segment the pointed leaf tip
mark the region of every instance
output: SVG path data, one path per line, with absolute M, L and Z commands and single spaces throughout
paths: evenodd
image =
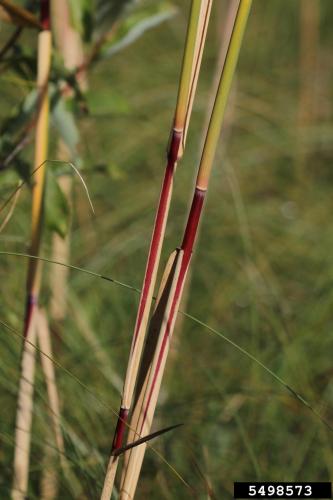
M 113 456 L 118 456 L 127 451 L 131 449 L 147 442 L 155 438 L 173 430 L 179 427 L 185 425 L 182 423 L 180 424 L 176 424 L 163 429 L 157 431 L 141 438 L 131 443 L 130 443 L 123 447 L 115 450 L 112 453 Z

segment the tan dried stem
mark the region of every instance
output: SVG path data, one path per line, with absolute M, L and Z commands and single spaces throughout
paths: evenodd
M 30 456 L 31 430 L 33 407 L 34 379 L 35 374 L 36 352 L 34 346 L 36 342 L 37 334 L 37 328 L 36 326 L 37 318 L 35 314 L 31 320 L 27 335 L 28 341 L 25 345 L 22 357 L 20 382 L 18 395 L 15 437 L 14 472 L 14 479 L 12 493 L 12 500 L 25 500 L 28 488 L 28 476 Z
M 69 7 L 67 0 L 56 0 L 51 3 L 52 9 L 52 22 L 54 33 L 55 43 L 63 59 L 64 67 L 69 70 L 73 70 L 83 64 L 84 58 L 84 53 L 82 41 L 78 32 L 72 27 L 71 23 Z M 66 315 L 68 268 L 64 267 L 60 270 L 55 268 L 50 276 L 51 299 L 50 308 L 51 319 L 58 323 L 63 321 Z M 69 235 L 63 238 L 54 233 L 52 241 L 52 259 L 68 263 L 70 254 L 70 242 Z M 59 184 L 67 199 L 69 204 L 71 204 L 72 185 L 72 177 L 68 176 L 62 176 L 59 180 Z M 65 143 L 60 139 L 59 141 L 57 158 L 65 162 L 69 161 L 73 161 L 72 155 Z M 85 71 L 81 71 L 77 76 L 77 81 L 83 91 L 87 88 L 87 80 Z M 72 97 L 72 90 L 65 82 L 63 85 L 63 96 Z
M 41 362 L 45 379 L 47 390 L 50 413 L 53 426 L 56 444 L 59 454 L 60 460 L 62 464 L 63 468 L 65 468 L 64 454 L 65 453 L 64 442 L 61 427 L 60 404 L 58 391 L 57 389 L 54 365 L 52 361 L 52 348 L 50 340 L 51 339 L 46 312 L 43 310 L 39 310 L 38 313 L 37 327 L 39 335 L 38 334 L 38 339 L 41 356 Z
M 176 250 L 170 256 L 164 272 L 149 329 L 149 343 L 147 343 L 140 371 L 139 390 L 137 394 L 128 437 L 128 443 L 142 436 L 149 434 L 157 401 L 171 338 L 167 337 L 167 343 L 162 359 L 158 355 L 161 350 L 177 283 L 183 258 L 183 250 Z M 135 497 L 134 493 L 139 477 L 146 445 L 141 445 L 126 453 L 122 477 L 120 496 L 121 500 Z M 147 406 L 147 396 L 151 392 L 151 397 Z M 175 315 L 171 327 L 172 329 L 176 319 Z M 147 413 L 143 410 L 146 406 L 148 409 Z M 153 376 L 157 373 L 156 380 Z
M 21 372 L 16 419 L 15 445 L 14 456 L 14 479 L 12 497 L 16 500 L 25 499 L 27 492 L 28 484 L 31 429 L 33 406 L 33 393 L 35 366 L 35 355 L 31 350 L 31 342 L 35 343 L 35 339 L 38 335 L 37 324 L 38 300 L 41 278 L 41 263 L 34 259 L 29 259 L 27 286 L 27 312 L 25 322 L 25 339 L 30 342 L 24 341 L 21 362 Z M 37 89 L 39 93 L 38 114 L 36 127 L 34 170 L 45 161 L 47 156 L 48 138 L 49 104 L 47 89 L 51 62 L 51 32 L 46 30 L 39 33 L 38 41 Z M 42 225 L 42 215 L 45 169 L 39 168 L 34 178 L 32 208 L 31 244 L 30 251 L 32 255 L 39 255 Z M 30 383 L 27 391 L 27 383 Z

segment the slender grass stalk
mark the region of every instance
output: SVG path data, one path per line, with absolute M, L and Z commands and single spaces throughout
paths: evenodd
M 50 341 L 50 334 L 46 312 L 43 310 L 38 310 L 37 330 L 41 333 L 38 335 L 39 347 L 40 345 L 41 361 L 46 383 L 51 416 L 55 433 L 55 438 L 58 451 L 60 451 L 60 459 L 63 461 L 65 454 L 64 442 L 60 422 L 60 409 L 59 398 L 56 383 L 54 366 L 52 362 L 52 347 Z M 63 463 L 63 469 L 66 465 Z
M 35 364 L 35 351 L 31 349 L 31 342 L 34 343 L 38 333 L 38 300 L 41 277 L 41 263 L 35 259 L 29 259 L 27 283 L 27 294 L 26 313 L 24 327 L 24 340 L 21 363 L 21 373 L 18 398 L 16 421 L 14 461 L 14 478 L 12 494 L 12 498 L 16 500 L 24 499 L 27 495 L 31 433 Z M 38 37 L 37 89 L 39 93 L 38 114 L 36 126 L 34 169 L 46 161 L 48 144 L 49 102 L 47 88 L 49 77 L 51 58 L 51 40 L 49 6 L 49 1 L 41 0 L 40 4 L 41 12 L 41 23 L 43 28 Z M 33 187 L 32 208 L 31 242 L 30 251 L 33 255 L 39 255 L 42 229 L 42 214 L 45 177 L 45 169 L 38 169 Z
M 187 33 L 176 107 L 173 125 L 170 136 L 167 163 L 150 246 L 134 331 L 124 385 L 118 420 L 112 446 L 111 457 L 108 465 L 101 500 L 108 500 L 111 496 L 119 458 L 112 453 L 117 449 L 121 447 L 134 392 L 152 301 L 156 278 L 170 205 L 174 176 L 177 164 L 183 153 L 188 125 L 192 108 L 207 30 L 212 0 L 192 0 L 191 10 Z
M 51 0 L 52 23 L 55 45 L 63 59 L 64 67 L 69 70 L 79 67 L 84 61 L 84 55 L 81 37 L 77 31 L 72 27 L 70 16 L 70 9 L 67 0 Z M 61 269 L 53 269 L 50 275 L 50 288 L 51 292 L 50 307 L 50 321 L 53 328 L 61 338 L 61 331 L 67 310 L 67 294 L 68 268 L 62 265 Z M 47 457 L 52 463 L 52 451 L 49 447 L 45 447 L 45 464 L 41 480 L 41 494 L 44 500 L 51 500 L 57 497 L 58 485 L 58 473 L 53 467 L 47 464 Z M 69 231 L 64 238 L 54 233 L 52 237 L 52 259 L 69 262 L 70 250 L 70 236 Z M 58 404 L 54 409 L 53 420 L 54 432 L 61 465 L 65 474 L 69 477 L 69 470 L 61 452 L 64 448 L 59 436 L 60 424 L 60 409 Z M 67 175 L 59 177 L 59 186 L 66 197 L 69 205 L 71 205 L 73 178 Z M 66 162 L 74 161 L 71 152 L 62 139 L 59 139 L 57 154 L 58 160 Z M 86 85 L 86 73 L 82 70 L 77 77 L 78 84 L 82 90 Z M 47 384 L 50 404 L 57 401 L 51 397 L 50 386 L 54 380 L 53 392 L 57 393 L 55 382 L 55 376 Z M 72 91 L 69 86 L 64 84 L 62 91 L 65 100 L 72 96 Z M 42 364 L 47 379 L 48 358 L 44 358 L 44 365 L 42 360 Z M 44 333 L 49 335 L 47 318 L 44 317 Z M 68 479 L 70 484 L 75 484 L 73 473 Z
M 191 115 L 195 95 L 196 91 L 198 78 L 200 70 L 204 46 L 205 46 L 206 38 L 213 0 L 202 0 L 199 16 L 199 20 L 197 28 L 197 34 L 194 52 L 191 74 L 191 82 L 189 90 L 188 100 L 184 119 L 181 115 L 181 121 L 183 120 L 184 124 L 182 144 L 182 149 L 179 154 L 182 155 L 184 151 Z M 176 124 L 179 119 L 179 113 L 177 105 L 175 119 L 174 128 L 177 128 Z M 180 96 L 178 98 L 178 102 L 182 100 Z M 181 87 L 178 92 L 181 93 Z M 178 111 L 178 117 L 176 116 Z
M 218 27 L 217 38 L 217 42 L 219 49 L 212 82 L 209 95 L 200 142 L 198 149 L 198 156 L 202 151 L 218 86 L 222 68 L 224 64 L 239 4 L 239 0 L 228 0 L 228 6 L 225 10 L 222 3 L 216 5 L 216 18 L 214 20 Z M 180 334 L 183 325 L 184 315 L 179 315 L 176 322 L 169 354 L 168 358 L 169 368 L 171 363 L 173 364 L 178 355 Z M 230 120 L 229 115 L 233 115 L 229 108 L 233 108 L 230 102 L 235 91 L 236 86 L 234 81 L 232 93 L 229 98 L 228 112 L 225 117 L 223 134 L 224 136 L 224 145 L 228 142 L 227 138 L 231 128 L 229 125 Z M 191 285 L 191 268 L 190 268 L 186 281 L 182 296 L 180 307 L 185 311 Z
M 21 374 L 18 401 L 18 408 L 16 418 L 15 446 L 14 457 L 14 480 L 12 494 L 12 500 L 25 500 L 28 484 L 29 460 L 30 450 L 30 436 L 32 419 L 34 382 L 35 368 L 36 359 L 34 346 L 36 342 L 37 333 L 36 322 L 37 318 L 34 314 L 29 322 L 29 326 L 25 331 L 25 338 L 30 341 L 25 341 L 21 364 Z
M 64 67 L 69 70 L 73 70 L 83 64 L 84 58 L 83 44 L 79 33 L 73 28 L 70 16 L 70 9 L 67 0 L 52 0 L 52 22 L 55 44 L 63 59 Z M 52 322 L 61 325 L 66 315 L 66 307 L 68 270 L 64 267 L 60 270 L 54 269 L 50 276 L 50 287 L 52 294 L 50 305 L 50 317 Z M 70 251 L 70 241 L 69 234 L 64 238 L 55 233 L 52 239 L 52 258 L 55 260 L 69 261 Z M 71 151 L 60 138 L 58 146 L 57 154 L 59 161 L 69 162 L 74 161 Z M 72 176 L 60 176 L 59 184 L 69 203 L 71 203 L 72 189 Z M 87 86 L 86 72 L 81 71 L 77 78 L 78 84 L 81 90 L 86 90 Z M 73 91 L 65 84 L 62 90 L 65 99 L 72 97 Z
M 217 58 L 216 68 L 214 72 L 213 79 L 204 121 L 202 140 L 200 146 L 200 153 L 203 148 L 213 106 L 220 79 L 221 72 L 221 68 L 223 68 L 235 21 L 236 16 L 239 6 L 240 0 L 229 0 L 228 10 L 225 14 L 224 22 L 222 24 L 222 13 L 219 14 L 219 25 L 220 23 L 218 36 L 219 44 L 219 52 Z M 228 118 L 226 115 L 224 122 L 224 143 L 226 143 L 226 127 Z M 235 81 L 233 86 L 235 89 Z M 229 108 L 230 110 L 230 103 Z
M 203 129 L 203 136 L 200 147 L 200 152 L 202 151 L 209 123 L 218 87 L 222 69 L 224 65 L 237 13 L 239 6 L 239 0 L 231 0 L 226 18 L 226 22 L 223 30 L 220 35 L 220 48 L 217 60 L 216 69 L 213 80 L 210 101 L 207 107 L 207 114 L 205 118 L 205 123 Z M 144 381 L 140 372 L 140 380 L 137 386 L 143 388 L 147 382 L 148 373 L 145 367 L 149 366 L 151 360 L 154 354 L 154 349 L 157 341 L 150 335 L 149 338 L 150 347 L 145 351 L 143 358 L 143 366 L 141 371 L 145 374 Z M 132 417 L 132 424 L 136 424 L 139 417 L 140 408 L 142 403 L 143 391 L 137 396 L 141 402 L 137 401 L 135 405 L 135 410 Z M 182 301 L 184 310 L 184 302 L 188 293 L 190 282 L 190 271 L 187 276 L 186 286 L 182 292 Z M 130 442 L 136 438 L 136 428 L 131 427 L 128 433 L 127 441 Z M 175 331 L 181 327 L 181 323 L 185 316 L 179 315 L 174 328 Z M 129 454 L 126 454 L 122 477 L 123 481 L 126 470 Z M 151 328 L 154 336 L 156 327 Z M 173 343 L 175 339 L 173 334 Z M 170 360 L 170 351 L 169 358 L 169 364 Z M 148 369 L 150 372 L 151 366 Z M 225 134 L 225 126 L 224 131 Z
M 227 101 L 231 86 L 250 9 L 252 0 L 241 0 L 238 11 L 219 85 L 205 142 L 197 177 L 193 199 L 185 230 L 181 247 L 172 254 L 167 264 L 153 317 L 150 325 L 149 340 L 154 339 L 156 346 L 152 357 L 150 357 L 151 346 L 146 346 L 149 352 L 143 361 L 138 394 L 130 426 L 136 430 L 136 434 L 141 438 L 150 432 L 168 352 L 181 297 L 197 233 L 215 154 L 224 118 Z M 133 499 L 135 494 L 146 446 L 143 444 L 130 450 L 121 486 L 120 500 Z
M 57 497 L 59 487 L 58 486 L 59 479 L 57 469 L 53 466 L 52 461 L 55 451 L 58 452 L 61 467 L 63 473 L 66 478 L 73 496 L 81 491 L 81 485 L 71 470 L 66 456 L 61 421 L 60 404 L 56 381 L 51 341 L 51 337 L 47 315 L 45 310 L 39 309 L 37 312 L 37 338 L 39 345 L 39 352 L 48 395 L 49 410 L 56 447 L 47 446 L 45 450 L 43 469 L 43 473 L 40 485 L 40 495 L 43 500 L 50 500 Z M 48 453 L 46 449 L 50 450 Z

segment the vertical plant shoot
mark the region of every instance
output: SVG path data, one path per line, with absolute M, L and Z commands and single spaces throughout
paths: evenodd
M 204 47 L 212 1 L 210 0 L 192 0 L 191 9 L 187 33 L 177 100 L 173 125 L 171 130 L 167 158 L 167 163 L 159 201 L 156 214 L 154 226 L 136 320 L 125 380 L 119 416 L 113 441 L 111 453 L 122 446 L 128 416 L 132 401 L 135 386 L 146 332 L 157 273 L 169 210 L 172 193 L 173 181 L 177 164 L 183 153 L 190 116 Z M 105 500 L 110 498 L 112 491 L 119 457 L 111 454 L 101 499 Z
M 30 259 L 28 266 L 26 313 L 24 325 L 24 340 L 21 363 L 21 372 L 17 408 L 14 459 L 14 478 L 12 496 L 13 500 L 22 500 L 26 498 L 28 486 L 29 462 L 33 405 L 34 378 L 35 372 L 35 351 L 34 347 L 37 337 L 38 311 L 38 301 L 41 277 L 41 263 L 36 259 Z M 48 0 L 41 0 L 40 7 L 42 29 L 38 36 L 37 86 L 38 94 L 38 103 L 35 142 L 34 170 L 38 169 L 35 174 L 32 195 L 31 236 L 30 254 L 39 256 L 42 228 L 43 199 L 45 179 L 45 167 L 39 168 L 47 158 L 49 112 L 48 83 L 50 70 L 51 56 L 50 7 Z
M 187 273 L 189 266 L 204 202 L 208 186 L 214 158 L 223 122 L 227 102 L 250 9 L 252 0 L 241 0 L 237 13 L 234 27 L 221 76 L 199 167 L 192 203 L 180 249 L 176 250 L 171 256 L 167 265 L 150 327 L 149 339 L 155 338 L 156 347 L 151 357 L 149 348 L 149 354 L 142 366 L 144 372 L 139 379 L 144 383 L 139 388 L 130 428 L 135 430 L 137 438 L 142 438 L 150 433 L 153 418 L 174 326 Z M 120 498 L 124 500 L 134 498 L 144 455 L 146 444 L 142 444 L 128 452 L 128 457 L 122 481 Z

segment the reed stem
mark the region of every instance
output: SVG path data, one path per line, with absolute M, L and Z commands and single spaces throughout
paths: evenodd
M 250 9 L 252 0 L 241 0 L 237 13 L 225 63 L 222 72 L 203 151 L 200 164 L 192 203 L 185 230 L 181 247 L 172 254 L 166 268 L 162 282 L 162 286 L 150 326 L 149 336 L 156 339 L 156 347 L 152 358 L 148 356 L 142 365 L 145 372 L 140 378 L 144 381 L 142 386 L 138 388 L 139 392 L 131 421 L 130 428 L 135 430 L 136 435 L 142 438 L 150 432 L 168 352 L 181 297 L 198 229 L 215 154 L 225 114 L 226 105 L 237 63 L 241 45 Z M 129 451 L 125 471 L 122 479 L 120 499 L 125 500 L 134 498 L 135 493 L 145 452 L 145 443 Z
M 28 267 L 26 311 L 24 325 L 24 340 L 21 361 L 21 371 L 16 418 L 14 464 L 14 477 L 12 495 L 13 500 L 22 500 L 27 497 L 32 416 L 33 410 L 34 375 L 35 371 L 35 350 L 30 346 L 36 342 L 38 334 L 38 301 L 41 278 L 41 263 L 35 259 L 29 259 Z M 41 22 L 43 29 L 38 36 L 37 90 L 39 94 L 38 113 L 36 125 L 34 170 L 38 168 L 34 180 L 32 200 L 32 220 L 30 254 L 39 255 L 40 249 L 42 226 L 43 202 L 45 178 L 45 169 L 39 167 L 47 159 L 49 111 L 48 84 L 51 60 L 51 39 L 49 11 L 49 1 L 41 0 L 40 6 L 41 12 Z
M 132 401 L 139 368 L 152 301 L 156 278 L 170 205 L 174 176 L 178 161 L 182 156 L 185 143 L 185 135 L 188 125 L 192 107 L 208 24 L 211 5 L 211 0 L 192 0 L 190 15 L 185 46 L 174 120 L 170 136 L 166 168 L 154 225 L 137 315 L 127 369 L 125 378 L 123 394 L 110 457 L 101 498 L 103 500 L 108 500 L 111 496 L 119 458 L 112 454 L 117 448 L 122 446 L 128 416 Z

